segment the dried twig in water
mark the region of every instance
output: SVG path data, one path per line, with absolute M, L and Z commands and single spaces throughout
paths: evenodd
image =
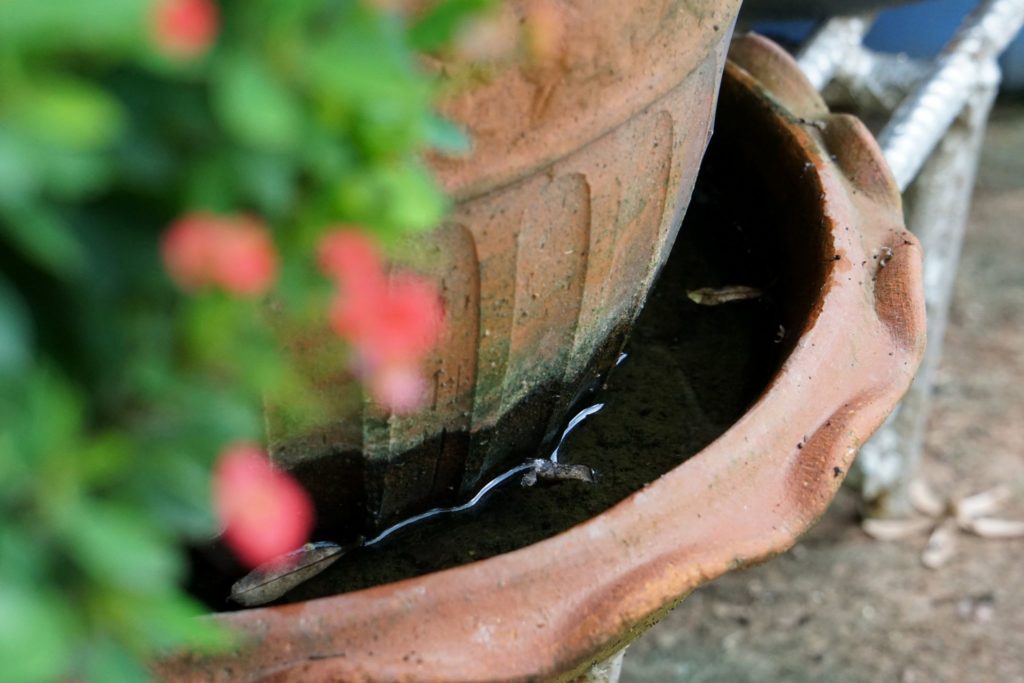
M 553 481 L 577 480 L 595 484 L 594 471 L 588 466 L 576 464 L 561 464 L 545 459 L 535 459 L 530 463 L 534 466 L 524 474 L 521 481 L 522 486 L 527 487 L 535 485 L 538 480 Z
M 747 286 L 728 286 L 719 288 L 703 288 L 687 291 L 687 297 L 696 304 L 711 306 L 718 305 L 729 302 L 761 298 L 763 294 L 762 290 Z

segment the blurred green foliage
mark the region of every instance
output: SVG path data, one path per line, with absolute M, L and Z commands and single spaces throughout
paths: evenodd
M 487 0 L 440 0 L 414 18 L 355 0 L 221 0 L 220 31 L 209 51 L 193 60 L 175 60 L 156 49 L 152 33 L 153 0 L 1 0 L 0 5 L 0 658 L 6 683 L 75 679 L 109 682 L 145 680 L 145 660 L 168 648 L 224 646 L 231 638 L 195 615 L 205 611 L 180 588 L 186 570 L 182 542 L 211 538 L 217 531 L 210 500 L 210 469 L 218 450 L 235 439 L 261 439 L 261 392 L 303 392 L 301 377 L 282 365 L 273 334 L 264 323 L 264 304 L 238 300 L 212 291 L 188 298 L 173 289 L 159 262 L 158 239 L 169 222 L 189 211 L 252 212 L 273 228 L 284 268 L 275 296 L 296 323 L 323 314 L 327 286 L 316 276 L 312 248 L 320 231 L 339 222 L 357 223 L 386 239 L 434 227 L 448 205 L 418 155 L 426 148 L 463 152 L 469 144 L 461 132 L 434 113 L 437 83 L 420 68 L 416 50 L 437 50 L 452 38 L 461 22 L 491 3 Z

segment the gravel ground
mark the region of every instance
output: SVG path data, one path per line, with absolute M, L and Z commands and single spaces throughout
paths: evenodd
M 871 540 L 859 529 L 855 496 L 844 490 L 822 522 L 789 553 L 762 566 L 731 574 L 696 592 L 628 650 L 621 681 L 766 682 L 1024 682 L 1024 539 L 997 541 L 959 535 L 956 555 L 946 566 L 933 571 L 922 566 L 919 555 L 926 537 L 886 543 Z M 1007 482 L 1015 494 L 1002 516 L 1024 519 L 1024 104 L 1002 102 L 990 124 L 961 265 L 950 326 L 936 387 L 922 478 L 944 495 L 962 495 Z

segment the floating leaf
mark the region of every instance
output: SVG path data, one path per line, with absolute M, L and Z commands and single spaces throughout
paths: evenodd
M 308 543 L 278 559 L 260 566 L 235 583 L 231 588 L 230 599 L 244 606 L 254 606 L 268 603 L 280 597 L 295 587 L 320 573 L 343 556 L 347 549 L 337 544 L 328 542 Z
M 688 291 L 687 295 L 690 300 L 699 305 L 713 306 L 735 301 L 755 299 L 763 297 L 763 291 L 754 287 L 744 286 L 728 286 L 719 288 L 702 288 Z

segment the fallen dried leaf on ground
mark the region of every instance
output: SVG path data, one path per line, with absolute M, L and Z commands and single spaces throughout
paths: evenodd
M 910 485 L 908 493 L 911 504 L 918 514 L 907 518 L 891 519 L 865 519 L 862 523 L 862 530 L 874 539 L 886 541 L 901 540 L 928 531 L 929 537 L 921 556 L 922 562 L 926 567 L 934 569 L 945 565 L 955 553 L 957 531 L 968 532 L 983 538 L 994 539 L 1024 538 L 1024 520 L 1011 520 L 989 517 L 1011 500 L 1012 493 L 1008 487 L 1001 485 L 970 496 L 943 499 L 922 481 L 914 481 Z

